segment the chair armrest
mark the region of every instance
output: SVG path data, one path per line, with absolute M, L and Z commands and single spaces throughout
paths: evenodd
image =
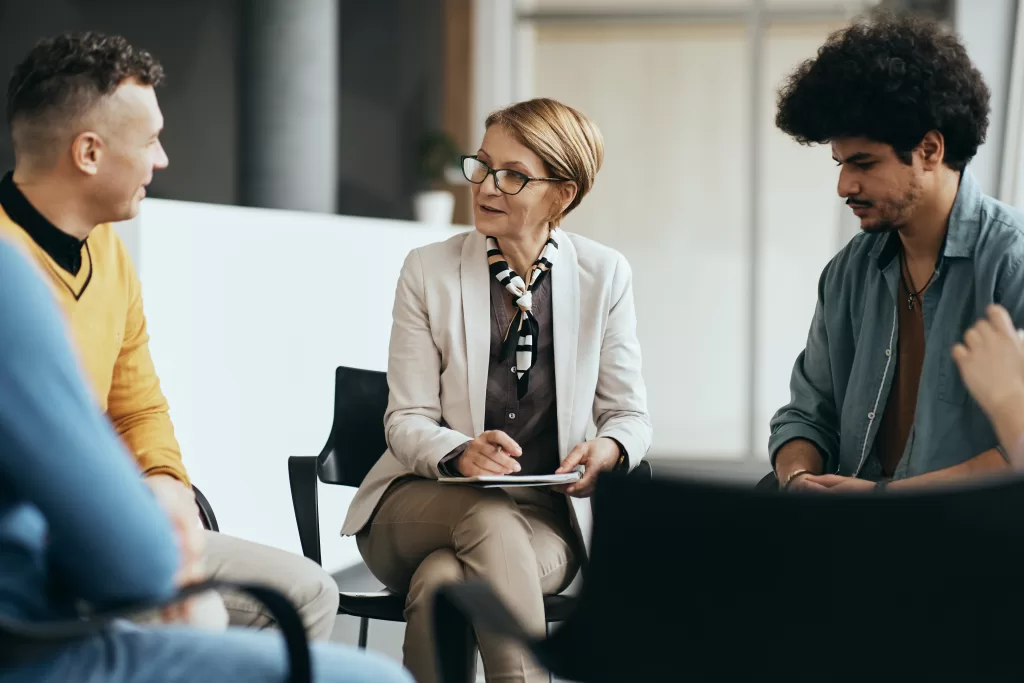
M 629 476 L 637 480 L 643 480 L 648 481 L 653 478 L 653 469 L 651 464 L 648 460 L 643 460 L 629 473 Z
M 322 564 L 321 548 L 319 530 L 317 478 L 318 457 L 314 456 L 291 456 L 288 460 L 288 468 L 292 502 L 303 554 L 318 564 Z
M 56 622 L 21 622 L 0 616 L 0 662 L 7 666 L 16 660 L 23 661 L 49 652 L 62 643 L 94 635 L 111 626 L 113 622 L 168 607 L 210 590 L 223 589 L 245 593 L 264 605 L 282 632 L 286 644 L 289 666 L 289 681 L 293 683 L 311 683 L 311 663 L 308 640 L 305 628 L 295 608 L 281 592 L 260 585 L 211 580 L 188 585 L 168 600 L 127 605 L 87 615 L 83 618 Z

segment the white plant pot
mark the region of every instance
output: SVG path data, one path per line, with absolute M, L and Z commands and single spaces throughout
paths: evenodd
M 413 197 L 415 221 L 435 225 L 451 226 L 453 220 L 455 201 L 454 195 L 446 190 L 437 190 L 418 193 Z

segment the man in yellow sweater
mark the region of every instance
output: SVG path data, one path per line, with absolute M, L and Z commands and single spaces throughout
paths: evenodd
M 135 457 L 148 485 L 176 523 L 183 549 L 204 558 L 207 571 L 215 577 L 264 583 L 286 592 L 300 610 L 312 638 L 327 639 L 332 631 L 338 603 L 337 585 L 317 564 L 297 555 L 200 529 L 193 493 L 150 354 L 139 281 L 125 249 L 110 223 L 134 218 L 155 170 L 165 168 L 169 162 L 158 138 L 164 125 L 154 89 L 163 79 L 162 67 L 146 52 L 133 49 L 123 38 L 91 34 L 67 34 L 40 42 L 15 69 L 7 91 L 6 111 L 15 150 L 15 169 L 0 180 L 0 238 L 9 238 L 33 256 L 49 279 L 67 315 L 81 360 L 100 404 Z M 224 597 L 232 624 L 261 628 L 273 624 L 255 603 L 230 594 Z

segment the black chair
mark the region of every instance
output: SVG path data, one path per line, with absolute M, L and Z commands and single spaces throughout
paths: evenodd
M 304 556 L 322 564 L 317 497 L 317 482 L 357 487 L 386 449 L 383 421 L 388 399 L 387 373 L 340 367 L 336 369 L 334 423 L 326 444 L 319 456 L 291 456 L 288 463 L 292 500 Z M 399 622 L 404 621 L 405 596 L 385 591 L 374 592 L 340 592 L 339 613 L 360 618 L 359 647 L 366 648 L 369 619 Z M 571 612 L 575 601 L 570 595 L 545 596 L 545 609 L 548 622 L 564 621 Z M 642 475 L 650 476 L 650 467 L 638 468 Z
M 879 495 L 787 495 L 703 483 L 602 477 L 597 487 L 590 568 L 575 612 L 550 638 L 529 638 L 488 586 L 480 583 L 449 585 L 439 591 L 435 609 L 436 619 L 464 618 L 478 628 L 510 636 L 528 645 L 541 664 L 559 676 L 584 683 L 684 680 L 933 681 L 1021 680 L 1023 666 L 1017 653 L 1024 625 L 1024 478 L 948 490 Z M 656 599 L 638 599 L 631 586 L 661 586 Z M 447 674 L 452 652 L 442 653 L 442 680 L 451 680 Z
M 767 473 L 762 479 L 761 478 L 755 486 L 755 490 L 776 491 L 779 489 L 779 481 L 774 471 Z

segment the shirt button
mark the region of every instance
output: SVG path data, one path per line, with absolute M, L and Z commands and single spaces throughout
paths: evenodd
M 868 415 L 869 420 L 873 420 L 875 417 L 875 413 L 873 412 L 869 412 Z
M 516 418 L 516 414 L 514 412 L 508 414 L 509 419 L 515 420 L 514 419 Z
M 888 357 L 890 357 L 892 353 L 892 350 L 890 349 L 886 349 L 885 354 Z

